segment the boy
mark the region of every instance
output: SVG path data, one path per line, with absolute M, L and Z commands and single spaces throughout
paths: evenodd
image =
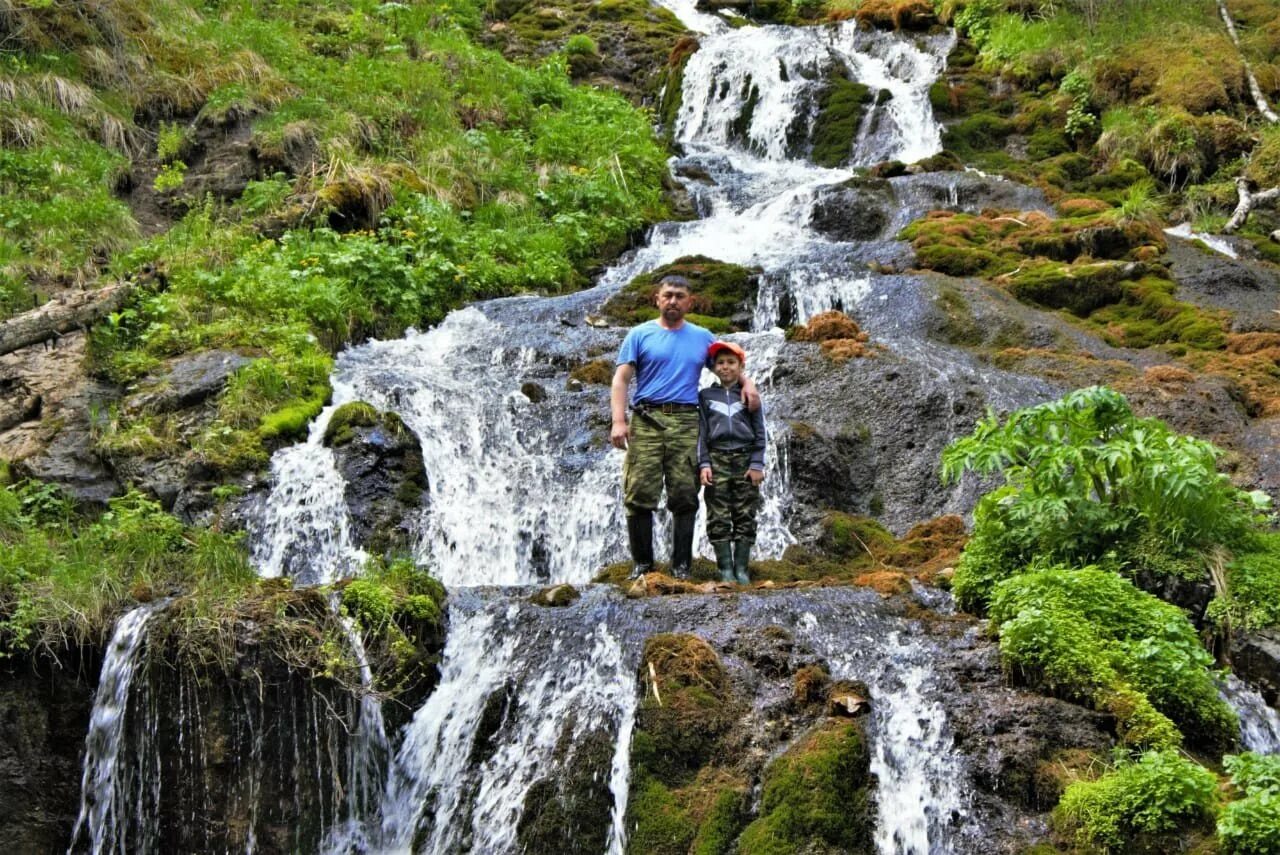
M 707 536 L 714 549 L 721 580 L 728 583 L 749 584 L 748 563 L 756 532 L 756 516 L 760 502 L 760 485 L 763 480 L 766 434 L 763 406 L 753 412 L 742 404 L 740 384 L 746 356 L 744 351 L 734 343 L 716 341 L 707 350 L 707 363 L 720 382 L 699 392 L 699 427 L 698 454 L 701 484 L 705 486 Z

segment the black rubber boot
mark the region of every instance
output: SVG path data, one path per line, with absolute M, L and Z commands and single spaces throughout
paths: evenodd
M 750 555 L 754 541 L 738 540 L 733 542 L 733 570 L 737 583 L 741 585 L 750 585 L 750 580 L 748 570 Z
M 653 548 L 653 511 L 640 511 L 627 514 L 627 524 L 633 567 L 629 578 L 636 579 L 653 570 L 654 557 Z
M 733 542 L 726 541 L 713 543 L 721 582 L 732 584 L 735 580 L 733 560 Z
M 673 525 L 671 571 L 673 576 L 677 579 L 683 580 L 689 578 L 692 558 L 692 545 L 694 533 L 696 512 L 691 511 L 673 514 Z

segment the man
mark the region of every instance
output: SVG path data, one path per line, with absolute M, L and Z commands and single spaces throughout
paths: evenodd
M 665 483 L 668 509 L 673 515 L 672 574 L 677 578 L 687 578 L 690 569 L 699 484 L 697 453 L 699 380 L 713 336 L 709 331 L 684 319 L 693 302 L 692 287 L 686 278 L 669 274 L 659 281 L 656 299 L 660 317 L 636 326 L 627 335 L 620 350 L 611 389 L 612 445 L 628 452 L 624 463 L 623 486 L 634 578 L 653 570 L 653 516 Z M 759 396 L 753 383 L 742 377 L 743 400 L 752 411 L 759 409 Z M 633 378 L 636 382 L 630 424 L 627 419 L 627 392 Z

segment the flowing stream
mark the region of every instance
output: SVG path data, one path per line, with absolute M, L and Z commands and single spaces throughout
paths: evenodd
M 615 353 L 625 331 L 584 322 L 636 275 L 690 254 L 762 268 L 751 331 L 733 336 L 748 352 L 748 370 L 770 402 L 784 339 L 780 328 L 826 310 L 881 306 L 880 340 L 946 378 L 957 369 L 897 323 L 891 297 L 906 277 L 880 279 L 867 268 L 889 241 L 841 242 L 813 229 L 814 206 L 824 191 L 852 177 L 849 170 L 816 167 L 804 157 L 823 79 L 846 76 L 879 93 L 849 145 L 854 165 L 926 157 L 941 147 L 927 93 L 953 43 L 953 34 L 906 37 L 842 24 L 820 27 L 731 27 L 685 0 L 660 0 L 702 38 L 686 69 L 675 137 L 683 153 L 675 162 L 697 204 L 700 220 L 655 226 L 647 243 L 601 275 L 593 289 L 569 296 L 497 299 L 454 312 L 433 329 L 347 349 L 336 360 L 332 405 L 313 423 L 307 440 L 274 455 L 271 494 L 250 524 L 254 560 L 263 576 L 291 576 L 298 584 L 321 584 L 358 573 L 365 559 L 346 510 L 343 480 L 322 435 L 336 407 L 357 399 L 398 414 L 420 441 L 431 494 L 416 523 L 416 557 L 449 588 L 449 631 L 439 685 L 400 733 L 387 734 L 380 707 L 367 696 L 359 702 L 354 736 L 346 741 L 344 797 L 327 801 L 322 848 L 329 852 L 512 852 L 533 795 L 555 785 L 557 773 L 586 766 L 612 806 L 608 827 L 587 830 L 607 853 L 623 853 L 631 735 L 637 704 L 636 670 L 644 638 L 656 631 L 703 631 L 703 608 L 715 610 L 723 627 L 779 622 L 826 656 L 834 676 L 865 681 L 874 695 L 870 726 L 879 813 L 875 842 L 880 853 L 982 852 L 981 834 L 965 795 L 966 766 L 955 751 L 930 651 L 908 620 L 877 614 L 875 595 L 836 589 L 739 597 L 700 607 L 678 597 L 661 604 L 626 600 L 610 589 L 588 587 L 581 602 L 563 610 L 532 607 L 522 586 L 589 582 L 603 566 L 625 557 L 620 480 L 622 453 L 608 449 L 597 419 L 607 411 L 607 390 L 567 384 L 568 370 L 589 355 Z M 86 754 L 84 801 L 75 831 L 98 851 L 132 851 L 118 775 L 121 727 L 151 606 L 122 617 L 104 670 Z M 771 443 L 756 557 L 778 557 L 791 543 L 786 420 L 768 408 Z M 968 176 L 895 178 L 902 204 L 892 229 L 931 207 L 964 207 Z M 250 740 L 258 756 L 272 749 L 258 728 Z M 363 662 L 357 631 L 348 637 Z

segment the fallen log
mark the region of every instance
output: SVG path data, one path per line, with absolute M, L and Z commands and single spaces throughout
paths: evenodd
M 1258 192 L 1254 192 L 1248 179 L 1241 176 L 1236 178 L 1236 183 L 1238 194 L 1238 203 L 1234 213 L 1222 229 L 1223 234 L 1231 234 L 1243 227 L 1253 209 L 1261 205 L 1273 205 L 1280 200 L 1280 187 L 1274 187 Z
M 124 307 L 134 292 L 143 283 L 125 280 L 93 290 L 64 294 L 28 312 L 20 314 L 0 323 L 0 356 L 42 342 L 55 341 L 63 335 L 79 329 L 86 329 L 95 322 Z

